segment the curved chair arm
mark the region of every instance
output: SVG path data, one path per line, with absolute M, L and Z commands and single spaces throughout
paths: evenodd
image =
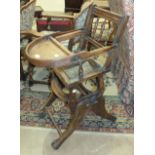
M 71 65 L 78 64 L 81 62 L 87 60 L 85 59 L 89 59 L 95 56 L 98 56 L 104 53 L 110 52 L 112 49 L 116 48 L 116 45 L 112 45 L 114 46 L 102 47 L 95 50 L 89 51 L 90 52 L 86 51 L 83 51 L 73 55 L 68 56 L 68 57 L 57 60 L 56 60 L 52 63 L 52 67 L 55 68 L 59 68 L 66 67 Z
M 21 35 L 29 37 L 33 37 L 37 38 L 45 36 L 46 35 L 40 32 L 38 32 L 34 30 L 21 30 L 20 33 Z M 55 37 L 60 36 L 67 33 L 75 31 L 73 30 L 68 30 L 70 31 L 66 31 L 62 32 L 64 31 L 60 32 L 56 32 L 51 34 L 47 34 L 46 36 L 50 36 Z
M 37 38 L 43 36 L 43 34 L 34 30 L 22 30 L 21 29 L 20 34 L 25 36 L 25 35 L 29 37 L 36 37 Z
M 28 41 L 28 43 L 32 41 L 32 40 L 40 37 L 44 35 L 43 34 L 33 30 L 21 30 L 20 33 L 20 41 L 24 40 L 22 39 L 27 39 Z M 25 58 L 25 54 L 24 54 L 26 46 L 25 46 L 20 49 L 21 55 L 23 55 Z

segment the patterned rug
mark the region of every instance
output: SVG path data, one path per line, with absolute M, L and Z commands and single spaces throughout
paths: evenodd
M 115 116 L 117 117 L 117 119 L 115 123 L 105 119 L 101 119 L 101 117 L 97 116 L 92 112 L 88 111 L 85 117 L 81 123 L 77 130 L 94 131 L 114 132 L 127 133 L 133 133 L 133 129 L 134 127 L 133 122 L 133 118 L 128 116 L 128 115 L 125 110 L 123 104 L 121 104 L 120 99 L 116 96 L 105 96 L 106 102 L 106 106 L 107 110 Z M 25 88 L 21 90 L 21 107 L 20 105 L 21 111 L 20 117 L 21 123 L 21 125 L 28 126 L 33 126 L 49 128 L 54 128 L 54 127 L 49 117 L 45 111 L 39 112 L 38 111 L 41 106 L 45 101 L 47 98 L 49 94 L 48 92 L 38 92 L 34 91 Z M 66 128 L 70 118 L 69 109 L 66 107 L 64 105 L 61 101 L 57 100 L 56 100 L 53 105 L 54 111 L 55 111 L 54 118 L 56 122 L 62 129 Z

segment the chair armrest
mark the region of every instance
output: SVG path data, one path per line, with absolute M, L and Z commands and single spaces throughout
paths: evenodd
M 67 39 L 68 40 L 74 38 L 83 34 L 84 34 L 84 31 L 81 29 L 77 29 L 79 30 L 71 30 L 67 32 L 65 30 L 66 33 L 59 35 L 55 37 L 57 41 L 58 39 L 59 43 L 61 41 L 65 41 Z
M 59 18 L 65 18 L 74 20 L 75 17 L 72 15 L 68 14 L 61 12 L 63 13 L 59 12 L 47 11 L 43 11 L 42 13 L 42 17 L 46 17 L 50 18 L 48 17 Z
M 114 46 L 102 47 L 95 50 L 89 51 L 83 51 L 73 55 L 69 56 L 68 57 L 57 60 L 52 63 L 52 67 L 55 68 L 60 68 L 73 65 L 75 64 L 79 64 L 83 61 L 87 61 L 85 60 L 88 59 L 94 56 L 97 56 L 101 54 L 109 52 L 117 46 L 115 44 Z
M 24 30 L 20 31 L 20 33 L 21 35 L 25 35 L 29 37 L 36 37 L 37 38 L 43 36 L 43 34 L 34 30 Z
M 44 34 L 40 32 L 38 32 L 34 30 L 22 30 L 21 29 L 20 34 L 25 36 L 26 35 L 28 37 L 33 37 L 38 38 L 44 36 L 45 36 Z M 62 32 L 57 32 L 45 35 L 48 36 L 56 37 L 64 34 L 67 32 L 71 32 L 74 30 L 69 30 L 71 31 L 64 31 L 66 32 L 60 31 Z

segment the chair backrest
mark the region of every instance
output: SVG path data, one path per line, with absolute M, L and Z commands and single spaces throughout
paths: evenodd
M 29 0 L 26 4 L 22 5 L 20 9 L 20 29 L 23 30 L 31 30 L 33 22 L 34 17 L 35 7 L 36 0 Z
M 75 18 L 75 27 L 74 25 L 75 29 L 80 29 L 84 28 L 86 19 L 90 8 L 93 4 L 93 1 L 91 0 L 87 0 L 89 1 L 85 1 L 82 5 L 80 11 Z
M 88 35 L 95 40 L 99 42 L 103 42 L 105 46 L 106 45 L 112 44 L 116 44 L 119 42 L 120 38 L 123 33 L 128 20 L 128 16 L 122 16 L 113 12 L 98 7 L 94 5 L 89 9 L 89 10 L 86 22 L 84 27 L 87 34 Z
M 93 0 L 88 0 L 86 1 L 82 4 L 80 9 L 80 13 L 82 13 L 82 11 L 86 9 L 91 5 L 93 4 Z

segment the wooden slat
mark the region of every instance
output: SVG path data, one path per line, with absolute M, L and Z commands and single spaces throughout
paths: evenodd
M 62 90 L 62 89 L 59 84 L 56 78 L 54 78 L 53 80 L 52 78 L 51 87 L 53 91 L 56 95 L 57 96 L 63 101 L 66 101 L 66 96 Z
M 59 36 L 54 37 L 59 41 L 70 40 L 72 38 L 77 37 L 75 36 L 79 36 L 85 33 L 81 30 L 76 30 L 74 31 L 69 33 L 63 34 Z
M 83 51 L 83 56 L 81 52 L 81 58 L 89 58 L 95 56 L 97 56 L 104 53 L 109 52 L 112 48 L 113 50 L 114 46 L 109 46 L 105 47 L 102 47 L 92 51 L 86 52 L 84 53 Z
M 61 135 L 62 137 L 62 131 L 61 130 L 57 125 L 53 117 L 54 114 L 53 109 L 50 109 L 50 111 L 47 107 L 45 108 L 47 112 L 48 113 L 51 120 L 52 120 L 53 124 L 55 127 L 60 137 Z
M 63 70 L 64 69 L 58 68 L 60 69 L 54 69 L 54 71 L 59 78 L 65 86 L 66 87 L 68 87 L 67 79 L 65 74 Z
M 93 72 L 88 74 L 78 81 L 76 81 L 72 83 L 69 84 L 70 87 L 75 86 L 73 85 L 78 84 L 90 79 L 94 79 L 96 77 L 103 72 L 101 71 L 97 71 L 99 72 Z
M 52 62 L 52 66 L 53 68 L 57 68 L 64 67 L 69 65 L 73 65 L 73 64 L 83 60 L 86 59 L 90 58 L 94 56 L 97 56 L 104 53 L 108 52 L 116 46 L 108 46 L 106 47 L 102 47 L 95 50 L 91 51 L 80 52 L 71 56 L 69 56 L 65 58 L 60 59 Z
M 85 28 L 84 26 L 85 33 L 86 31 L 88 35 L 91 33 L 92 25 L 94 17 L 93 16 L 92 12 L 94 8 L 94 5 L 91 5 L 88 11 L 88 13 L 85 23 Z
M 128 23 L 129 16 L 123 16 L 125 17 L 121 18 L 121 21 L 120 21 L 118 29 L 116 33 L 115 40 L 118 41 L 121 37 L 122 36 L 124 31 L 126 27 L 127 21 Z
M 98 17 L 93 28 L 92 35 L 92 37 L 95 37 L 95 34 L 98 26 L 99 20 L 99 19 Z
M 54 44 L 64 51 L 67 55 L 72 55 L 71 51 L 70 51 L 64 46 L 54 38 L 53 37 L 49 37 L 49 38 L 53 43 L 54 41 Z
M 110 31 L 112 28 L 112 30 L 109 36 L 109 40 L 112 40 L 112 36 L 115 35 L 117 27 L 116 29 L 116 26 L 113 25 L 113 27 L 110 27 Z
M 74 32 L 76 30 L 70 30 L 66 31 L 61 31 L 53 33 L 47 36 L 51 36 L 56 38 L 58 36 L 68 33 Z
M 39 37 L 43 36 L 43 33 L 35 31 L 36 30 L 21 30 L 20 33 L 20 35 L 24 35 L 34 37 Z
M 81 83 L 81 82 L 86 80 L 87 78 L 87 80 L 95 77 L 102 72 L 101 70 L 90 72 L 92 73 L 89 73 L 82 78 L 80 79 L 79 77 L 79 81 L 77 78 L 77 81 L 71 81 L 73 82 L 69 81 L 69 80 L 66 74 L 65 74 L 63 69 L 56 69 L 54 70 L 56 74 L 61 80 L 65 86 L 69 88 L 70 87 L 71 87 L 75 84 Z
M 104 46 L 90 37 L 87 37 L 88 41 L 97 47 L 102 47 Z
M 97 40 L 101 40 L 102 38 L 103 32 L 105 29 L 106 20 L 105 18 L 101 25 L 101 28 L 99 36 L 98 35 Z
M 112 20 L 116 22 L 119 22 L 121 17 L 120 15 L 113 12 L 108 11 L 104 9 L 97 7 L 95 7 L 94 12 L 93 12 L 95 16 L 107 18 L 107 19 Z

